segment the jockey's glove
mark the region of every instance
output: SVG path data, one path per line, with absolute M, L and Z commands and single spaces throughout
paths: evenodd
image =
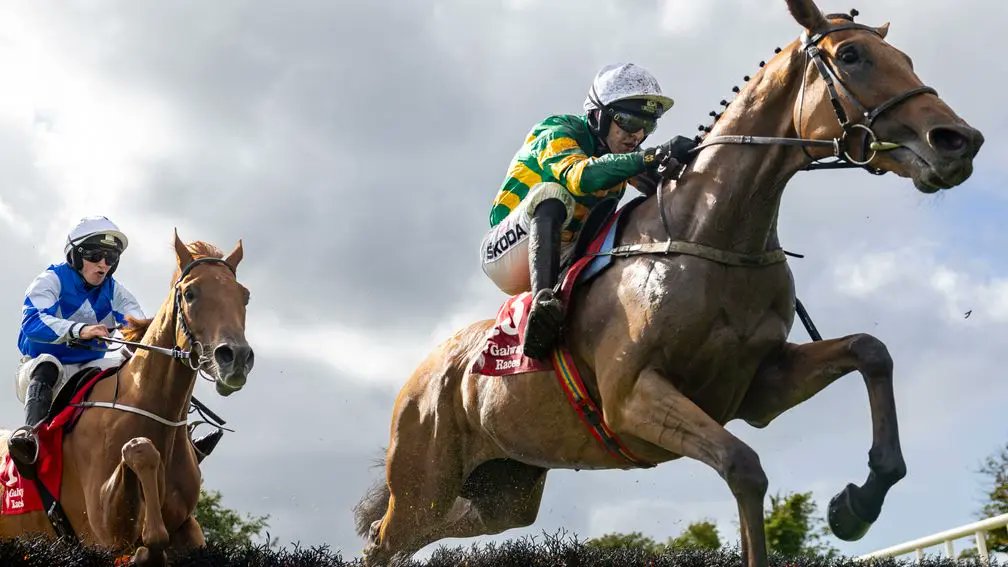
M 650 171 L 657 170 L 658 167 L 664 165 L 666 170 L 673 169 L 680 163 L 685 163 L 689 161 L 691 156 L 690 151 L 697 146 L 697 142 L 693 139 L 681 136 L 677 136 L 661 145 L 646 149 L 645 148 L 643 157 L 645 168 Z

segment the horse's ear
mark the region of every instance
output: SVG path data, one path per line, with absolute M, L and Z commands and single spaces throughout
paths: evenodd
M 179 237 L 176 228 L 174 234 L 174 243 L 178 264 L 180 269 L 183 269 L 194 261 L 191 253 L 189 250 Z
M 889 30 L 890 24 L 891 23 L 887 22 L 886 23 L 876 29 L 876 30 L 883 39 L 886 37 Z
M 232 269 L 236 271 L 238 265 L 243 257 L 243 245 L 241 240 L 239 240 L 237 245 L 235 248 L 224 260 Z
M 787 0 L 788 7 L 795 20 L 807 30 L 811 32 L 814 32 L 826 26 L 827 22 L 821 11 L 817 6 L 813 0 Z

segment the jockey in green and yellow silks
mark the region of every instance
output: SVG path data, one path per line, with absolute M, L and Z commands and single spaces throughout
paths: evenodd
M 659 183 L 655 170 L 670 158 L 684 163 L 695 144 L 694 140 L 678 136 L 664 144 L 643 150 L 639 146 L 656 127 L 658 118 L 672 106 L 673 100 L 663 94 L 656 79 L 644 69 L 631 63 L 605 66 L 595 77 L 584 103 L 585 115 L 558 115 L 548 117 L 533 128 L 510 163 L 506 177 L 489 211 L 491 228 L 481 243 L 482 269 L 501 290 L 510 294 L 531 290 L 535 296 L 524 336 L 525 356 L 546 359 L 557 341 L 564 310 L 554 291 L 561 263 L 571 254 L 578 235 L 591 208 L 606 199 L 620 200 L 629 180 L 643 193 L 652 194 Z

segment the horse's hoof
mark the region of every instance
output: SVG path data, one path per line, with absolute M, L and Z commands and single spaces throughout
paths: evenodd
M 858 487 L 853 484 L 848 484 L 842 491 L 831 499 L 828 510 L 828 523 L 833 534 L 840 539 L 846 541 L 856 541 L 862 538 L 867 532 L 877 515 L 869 520 L 869 515 L 858 511 L 854 494 Z
M 151 549 L 145 546 L 142 546 L 137 548 L 134 554 L 130 565 L 141 567 L 163 567 L 167 565 L 167 556 L 164 550 L 157 550 Z

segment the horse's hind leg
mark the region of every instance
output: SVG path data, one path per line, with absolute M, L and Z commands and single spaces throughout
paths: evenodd
M 126 442 L 122 448 L 122 460 L 113 473 L 101 488 L 102 515 L 97 520 L 100 525 L 99 531 L 118 546 L 126 547 L 131 545 L 139 538 L 144 544 L 134 552 L 133 560 L 136 565 L 164 565 L 167 561 L 165 551 L 169 538 L 161 513 L 165 482 L 160 453 L 149 439 L 140 437 Z M 142 528 L 138 533 L 136 520 L 142 516 Z
M 799 345 L 787 344 L 779 354 L 763 364 L 736 416 L 758 427 L 764 426 L 781 413 L 813 396 L 835 380 L 856 369 L 861 373 L 867 386 L 873 429 L 873 442 L 869 454 L 870 473 L 862 487 L 850 484 L 830 502 L 828 513 L 830 528 L 837 537 L 849 541 L 861 538 L 878 516 L 888 489 L 905 476 L 906 467 L 901 451 L 892 380 L 892 360 L 884 344 L 873 336 L 859 334 L 846 337 Z
M 548 470 L 507 459 L 499 459 L 482 464 L 473 471 L 463 486 L 462 493 L 451 512 L 446 515 L 445 522 L 430 534 L 420 546 L 445 538 L 462 538 L 488 534 L 495 534 L 509 529 L 531 525 L 537 517 Z
M 768 482 L 757 455 L 753 450 L 733 435 L 674 387 L 671 381 L 654 369 L 649 368 L 640 372 L 632 390 L 621 404 L 605 411 L 613 429 L 618 433 L 639 438 L 674 454 L 688 457 L 701 461 L 715 469 L 728 485 L 738 503 L 743 546 L 743 562 L 748 567 L 768 567 L 763 519 L 763 504 Z
M 403 412 L 411 418 L 409 427 L 403 426 L 408 418 L 400 417 L 387 454 L 386 478 L 390 493 L 384 516 L 372 524 L 368 537 L 369 542 L 364 552 L 366 565 L 384 565 L 402 558 L 407 558 L 420 548 L 433 528 L 441 523 L 445 515 L 450 511 L 460 492 L 463 482 L 461 448 L 455 441 L 461 433 L 446 423 L 451 420 L 422 420 L 411 417 L 412 407 Z

